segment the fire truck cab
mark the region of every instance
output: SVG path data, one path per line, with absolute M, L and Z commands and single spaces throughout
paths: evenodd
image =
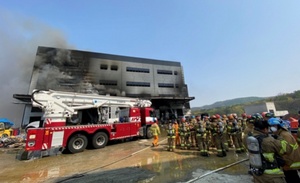
M 28 128 L 25 148 L 18 153 L 17 158 L 21 160 L 34 158 L 38 158 L 58 154 L 65 150 L 71 153 L 75 153 L 82 152 L 88 146 L 92 147 L 96 149 L 105 147 L 108 141 L 112 140 L 136 137 L 151 138 L 150 126 L 156 119 L 154 111 L 149 100 L 142 100 L 134 98 L 98 95 L 96 94 L 88 94 L 65 92 L 50 90 L 34 90 L 31 95 L 32 106 L 41 108 L 44 114 L 41 121 L 35 125 L 39 128 Z

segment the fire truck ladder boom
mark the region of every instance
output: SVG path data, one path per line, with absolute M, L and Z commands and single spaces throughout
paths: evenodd
M 133 107 L 136 106 L 141 107 L 146 107 L 151 106 L 151 102 L 147 100 L 141 100 L 136 98 L 122 97 L 112 96 L 108 96 L 93 94 L 84 94 L 80 93 L 66 92 L 50 90 L 44 91 L 46 90 L 34 90 L 32 94 L 32 105 L 35 107 L 39 107 L 43 109 L 47 113 L 59 113 L 68 114 L 75 114 L 79 110 L 87 109 L 92 108 L 97 108 L 103 106 Z

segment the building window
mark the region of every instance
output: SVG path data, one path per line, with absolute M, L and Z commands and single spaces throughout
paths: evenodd
M 174 73 L 170 70 L 157 70 L 157 74 L 171 75 Z
M 141 87 L 150 87 L 150 83 L 148 82 L 133 82 L 127 81 L 126 84 L 126 86 L 130 86 Z
M 143 93 L 137 94 L 133 94 L 127 93 L 126 96 L 129 97 L 133 97 L 137 98 L 142 97 L 151 97 L 151 94 Z
M 178 72 L 176 71 L 174 71 L 174 75 L 178 75 Z
M 107 70 L 108 69 L 108 65 L 106 64 L 101 64 L 100 67 L 101 70 Z
M 158 83 L 158 87 L 165 88 L 174 88 L 174 84 L 170 83 Z
M 175 88 L 179 88 L 179 85 L 177 84 L 175 84 Z
M 118 66 L 116 65 L 111 65 L 111 70 L 116 71 L 118 70 Z
M 146 68 L 138 68 L 130 67 L 126 67 L 126 71 L 129 72 L 133 72 L 146 73 L 150 73 L 150 70 Z
M 101 85 L 110 86 L 117 86 L 117 81 L 115 80 L 99 80 L 99 84 Z
M 79 62 L 65 62 L 64 61 L 63 66 L 68 67 L 79 67 Z

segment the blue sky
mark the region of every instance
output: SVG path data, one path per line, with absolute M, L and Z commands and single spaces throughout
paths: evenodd
M 0 5 L 0 42 L 4 43 L 0 46 L 0 61 L 1 67 L 0 71 L 13 73 L 5 67 L 16 68 L 25 64 L 24 54 L 35 56 L 37 45 L 48 46 L 63 46 L 80 50 L 121 55 L 181 62 L 189 89 L 189 95 L 196 97 L 191 103 L 192 108 L 224 100 L 241 97 L 256 96 L 262 97 L 278 95 L 280 93 L 289 93 L 300 89 L 299 83 L 300 73 L 300 23 L 300 1 L 258 0 L 205 0 L 142 0 L 91 0 L 87 1 L 79 0 L 55 0 L 47 1 L 29 0 L 25 1 L 13 0 L 7 1 L 1 0 Z M 16 77 L 12 80 L 6 78 L 3 82 L 14 91 L 21 91 L 20 87 L 15 89 L 14 82 L 21 79 Z M 22 72 L 30 73 L 30 70 L 22 69 Z M 8 93 L 3 88 L 0 93 Z M 11 51 L 13 47 L 18 53 Z M 17 56 L 20 52 L 24 55 Z M 15 68 L 14 72 L 19 72 Z

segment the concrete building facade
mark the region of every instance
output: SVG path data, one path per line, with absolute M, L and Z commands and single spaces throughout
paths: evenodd
M 44 47 L 38 47 L 28 94 L 26 95 L 15 94 L 13 97 L 26 103 L 22 125 L 26 125 L 30 122 L 38 120 L 41 116 L 41 111 L 31 107 L 30 103 L 29 96 L 34 89 L 41 89 L 46 90 L 50 89 L 54 90 L 87 93 L 95 93 L 101 95 L 132 97 L 147 99 L 151 100 L 153 106 L 157 112 L 157 116 L 161 119 L 167 119 L 173 116 L 182 116 L 190 111 L 189 101 L 193 100 L 195 97 L 189 97 L 188 92 L 188 88 L 185 82 L 183 69 L 180 62 L 159 60 L 106 54 L 83 51 Z

